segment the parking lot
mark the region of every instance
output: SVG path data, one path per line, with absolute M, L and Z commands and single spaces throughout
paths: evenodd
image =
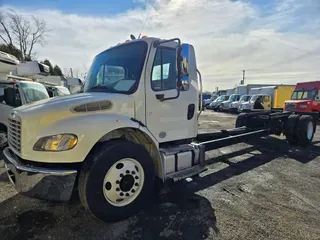
M 31 199 L 17 194 L 10 184 L 4 171 L 4 163 L 0 154 L 0 240 L 23 239 L 122 239 L 188 239 L 192 240 L 207 239 L 320 239 L 320 135 L 317 131 L 314 140 L 314 144 L 306 149 L 291 146 L 282 138 L 271 136 L 259 139 L 253 139 L 248 142 L 226 147 L 207 153 L 208 169 L 197 177 L 176 183 L 161 191 L 155 203 L 140 213 L 124 221 L 111 224 L 104 223 L 93 218 L 82 208 L 77 198 L 68 203 L 55 203 Z M 234 127 L 236 115 L 206 111 L 202 115 L 200 122 L 200 131 L 207 131 L 225 129 Z

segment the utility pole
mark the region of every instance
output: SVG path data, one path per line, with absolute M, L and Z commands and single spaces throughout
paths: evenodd
M 73 79 L 73 72 L 71 67 L 70 70 L 71 76 Z
M 241 85 L 245 84 L 244 83 L 245 77 L 245 70 L 242 70 L 243 74 L 243 79 L 242 77 Z

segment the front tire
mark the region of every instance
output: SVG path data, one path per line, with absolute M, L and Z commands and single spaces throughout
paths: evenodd
M 145 148 L 141 145 L 128 141 L 116 141 L 112 143 L 102 143 L 88 156 L 79 177 L 78 186 L 80 199 L 83 205 L 98 219 L 108 222 L 119 221 L 127 218 L 141 211 L 150 201 L 154 194 L 154 188 L 155 174 L 153 160 Z

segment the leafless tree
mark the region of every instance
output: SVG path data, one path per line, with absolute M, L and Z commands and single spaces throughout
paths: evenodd
M 31 15 L 30 18 L 22 16 L 11 9 L 7 14 L 0 13 L 0 38 L 5 44 L 10 45 L 16 46 L 20 49 L 23 60 L 27 59 L 31 59 L 34 52 L 34 47 L 38 44 L 43 46 L 47 43 L 45 42 L 46 36 L 49 31 L 44 20 L 40 20 L 37 18 Z
M 72 71 L 71 70 L 70 68 L 64 68 L 63 70 L 64 74 L 67 78 L 71 78 L 73 76 L 74 78 L 78 78 L 82 80 L 86 77 L 87 72 L 87 68 L 83 65 L 81 68 L 81 70 L 78 68 L 72 68 Z M 72 74 L 70 73 L 72 72 Z

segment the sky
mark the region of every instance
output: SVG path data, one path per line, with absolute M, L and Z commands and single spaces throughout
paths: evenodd
M 216 87 L 220 89 L 231 88 L 239 84 L 242 77 L 242 70 L 246 69 L 246 76 L 245 83 L 261 83 L 294 84 L 300 81 L 311 81 L 320 79 L 320 0 L 145 0 L 92 0 L 88 1 L 78 0 L 49 0 L 45 1 L 35 0 L 0 0 L 2 3 L 0 9 L 3 13 L 11 9 L 27 17 L 33 15 L 40 19 L 45 20 L 50 31 L 47 37 L 47 45 L 43 47 L 37 46 L 35 50 L 37 59 L 41 60 L 47 57 L 53 64 L 57 64 L 65 71 L 71 67 L 80 72 L 87 71 L 95 55 L 104 50 L 128 39 L 131 33 L 138 36 L 145 23 L 142 35 L 163 38 L 170 38 L 179 37 L 182 41 L 193 45 L 196 51 L 197 65 L 203 76 L 204 90 L 214 91 Z

